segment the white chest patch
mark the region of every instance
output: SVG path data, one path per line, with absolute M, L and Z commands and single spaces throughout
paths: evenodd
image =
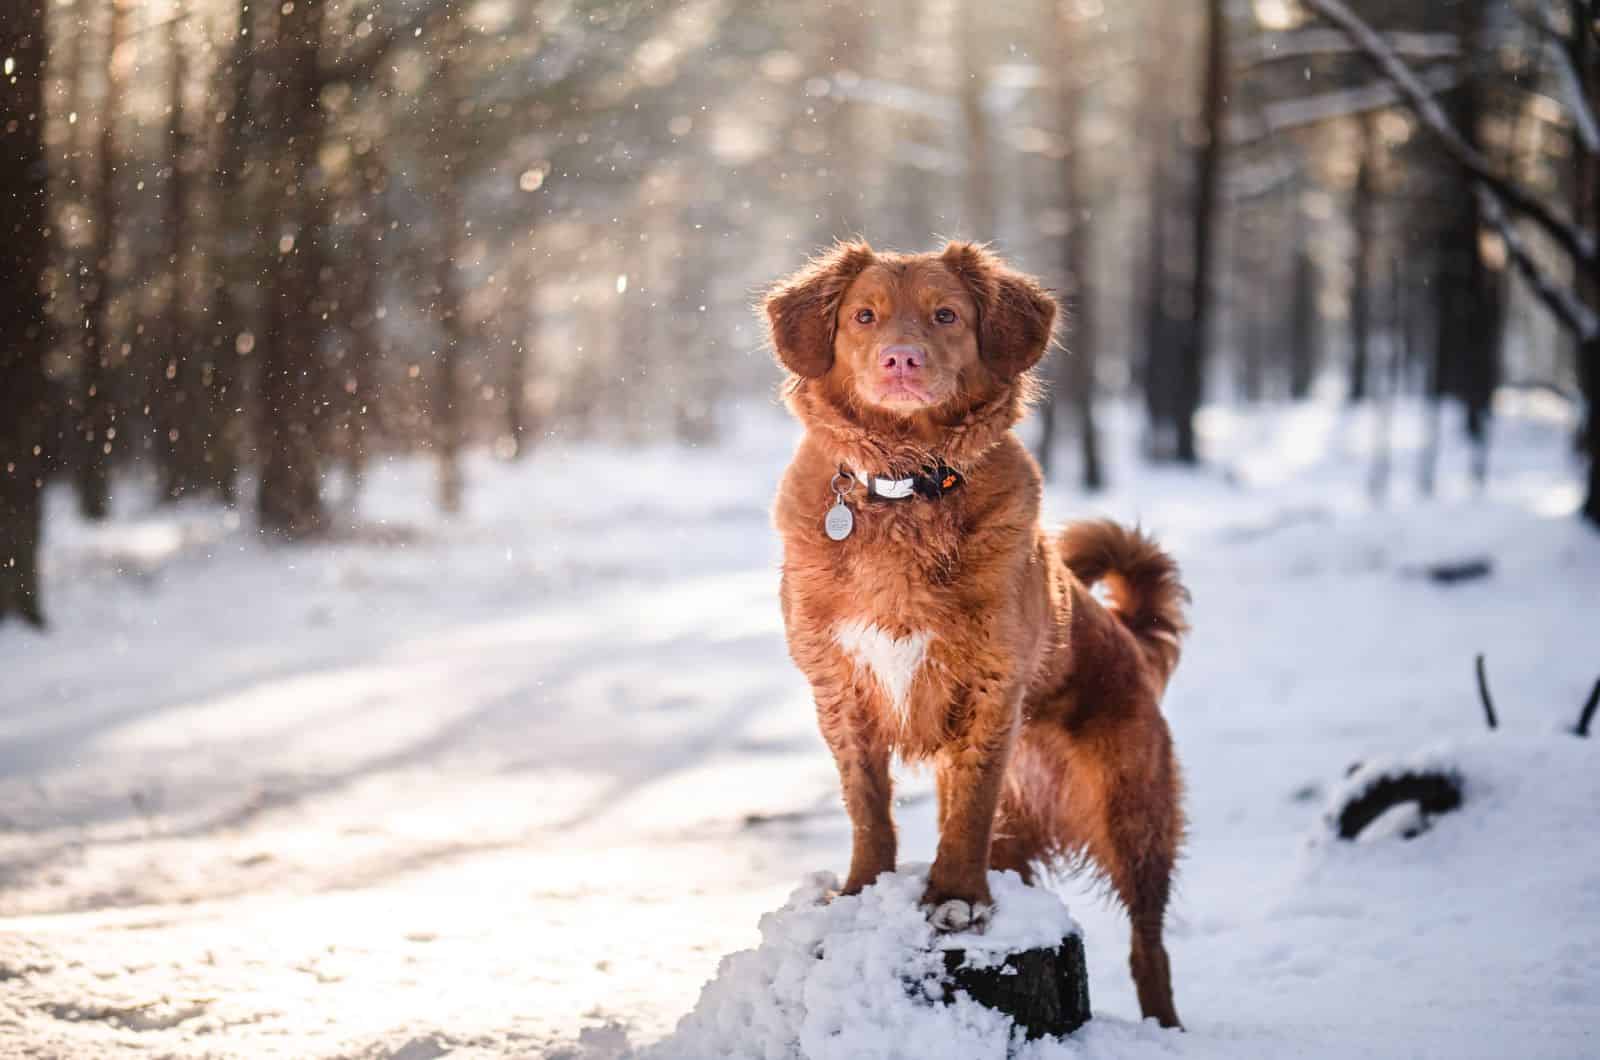
M 927 648 L 933 636 L 926 632 L 915 632 L 900 638 L 892 637 L 879 627 L 860 619 L 853 619 L 839 624 L 834 631 L 835 642 L 859 664 L 870 670 L 889 699 L 898 717 L 903 721 L 908 708 L 910 691 L 917 672 L 925 660 Z

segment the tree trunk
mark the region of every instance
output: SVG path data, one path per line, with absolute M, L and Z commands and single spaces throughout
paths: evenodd
M 1301 400 L 1309 395 L 1317 367 L 1318 320 L 1316 264 L 1309 245 L 1303 211 L 1297 202 L 1295 209 L 1289 375 L 1289 392 L 1292 399 Z
M 1034 414 L 1039 423 L 1039 436 L 1034 454 L 1045 482 L 1054 481 L 1055 475 L 1053 456 L 1056 445 L 1058 407 L 1067 399 L 1061 391 L 1065 367 L 1054 363 L 1050 368 L 1051 378 L 1048 389 Z
M 460 358 L 467 339 L 463 284 L 460 271 L 464 264 L 466 225 L 463 182 L 466 177 L 458 169 L 458 158 L 447 151 L 442 156 L 438 196 L 440 233 L 437 249 L 437 316 L 442 334 L 430 400 L 435 453 L 439 469 L 438 500 L 441 510 L 452 515 L 461 511 L 464 488 L 460 460 L 462 432 L 459 373 Z M 455 121 L 466 98 L 460 25 L 453 18 L 446 30 L 440 78 L 447 121 Z
M 1439 320 L 1434 329 L 1435 341 L 1427 365 L 1427 376 L 1425 394 L 1425 429 L 1423 442 L 1418 455 L 1418 490 L 1423 497 L 1431 497 L 1435 490 L 1442 430 L 1441 426 L 1444 391 L 1444 355 L 1438 336 L 1445 326 Z
M 1480 243 L 1483 222 L 1473 177 L 1452 166 L 1444 177 L 1443 212 L 1434 288 L 1438 304 L 1435 342 L 1440 393 L 1458 398 L 1465 407 L 1468 438 L 1474 449 L 1473 466 L 1476 477 L 1485 474 L 1491 398 L 1498 380 L 1499 324 L 1501 314 L 1497 286 L 1483 262 Z M 1446 108 L 1453 125 L 1473 148 L 1481 150 L 1480 124 L 1485 110 L 1484 88 L 1469 63 L 1463 62 L 1464 82 L 1450 93 Z M 1462 42 L 1481 42 L 1488 6 L 1480 0 L 1460 4 L 1458 30 Z M 1466 56 L 1477 54 L 1478 48 L 1467 47 Z
M 1600 529 L 1600 336 L 1578 342 L 1576 351 L 1578 375 L 1585 399 L 1586 408 L 1579 435 L 1579 449 L 1588 459 L 1587 488 L 1580 515 Z M 1600 157 L 1580 151 L 1577 156 L 1574 178 L 1574 218 L 1585 230 L 1592 231 L 1600 220 Z M 1573 61 L 1592 108 L 1600 107 L 1600 61 L 1594 41 L 1588 33 L 1578 32 L 1573 45 Z M 1600 286 L 1592 273 L 1579 271 L 1577 281 L 1579 293 L 1588 307 L 1600 312 Z M 1579 0 L 1569 0 L 1574 26 L 1588 25 L 1587 5 Z
M 1392 465 L 1392 426 L 1395 407 L 1402 389 L 1404 366 L 1408 357 L 1406 342 L 1409 332 L 1403 288 L 1403 275 L 1399 259 L 1397 255 L 1391 263 L 1388 282 L 1389 302 L 1386 377 L 1379 399 L 1376 439 L 1372 469 L 1369 478 L 1369 493 L 1375 503 L 1384 503 L 1388 496 Z
M 117 218 L 116 173 L 118 158 L 116 123 L 121 109 L 122 76 L 114 57 L 124 37 L 128 10 L 125 0 L 111 0 L 105 64 L 105 86 L 100 104 L 98 148 L 95 154 L 98 172 L 94 183 L 93 232 L 80 288 L 82 318 L 78 401 L 82 409 L 74 479 L 80 513 L 87 519 L 96 520 L 107 517 L 110 501 L 110 468 L 120 443 L 126 443 L 126 430 L 118 437 L 120 410 L 112 368 L 122 360 L 111 330 L 110 293 Z
M 1584 421 L 1582 445 L 1588 460 L 1588 473 L 1585 499 L 1581 510 L 1583 516 L 1600 530 L 1600 339 L 1590 339 L 1579 346 L 1580 371 L 1583 378 L 1587 409 Z
M 1263 395 L 1267 334 L 1267 311 L 1260 303 L 1260 291 L 1276 286 L 1265 251 L 1270 223 L 1259 215 L 1260 207 L 1244 206 L 1232 212 L 1231 259 L 1221 265 L 1231 276 L 1228 299 L 1231 347 L 1234 353 L 1235 397 L 1247 403 L 1258 403 Z
M 929 173 L 898 153 L 890 151 L 882 183 L 870 205 L 887 220 L 891 231 L 899 233 L 910 245 L 921 245 L 939 226 L 935 219 L 942 215 L 942 205 L 949 197 L 949 183 L 941 174 Z M 874 67 L 883 77 L 917 85 L 927 85 L 930 59 L 924 47 L 899 47 L 873 54 Z M 922 0 L 890 0 L 887 6 L 879 4 L 880 22 L 920 40 L 931 8 Z M 907 113 L 899 124 L 899 137 L 908 144 L 938 143 L 942 135 L 937 121 L 921 113 Z
M 45 10 L 40 0 L 0 0 L 0 51 L 10 76 L 0 77 L 0 230 L 8 244 L 0 257 L 0 623 L 13 614 L 39 627 L 44 624 L 38 580 L 38 555 L 49 401 L 43 361 L 49 337 L 47 298 L 40 280 L 48 258 L 48 170 L 44 148 Z
M 69 116 L 69 127 L 55 151 L 47 151 L 51 172 L 47 195 L 55 221 L 53 225 L 52 267 L 58 267 L 65 280 L 52 297 L 52 356 L 72 366 L 73 376 L 62 392 L 55 394 L 58 402 L 48 429 L 56 441 L 56 452 L 46 471 L 74 470 L 81 447 L 83 410 L 76 381 L 83 369 L 79 344 L 82 317 L 81 280 L 86 268 L 77 233 L 86 222 L 87 203 L 81 198 L 88 184 L 82 140 L 89 123 L 78 119 L 87 109 L 86 85 L 90 71 L 99 67 L 89 52 L 92 35 L 87 32 L 87 20 L 79 20 L 77 10 L 71 10 L 69 26 L 79 31 L 59 34 L 47 16 L 46 36 L 51 43 L 48 61 L 50 75 L 45 90 L 47 97 L 59 99 L 57 121 L 62 113 Z
M 257 21 L 248 0 L 239 0 L 235 37 L 223 65 L 221 94 L 228 104 L 220 160 L 214 180 L 219 212 L 217 230 L 211 241 L 216 304 L 209 344 L 210 385 L 207 389 L 213 434 L 209 442 L 209 485 L 225 503 L 236 503 L 240 459 L 244 441 L 244 422 L 239 410 L 241 393 L 241 346 L 251 349 L 259 322 L 233 287 L 239 273 L 253 274 L 251 267 L 264 259 L 257 214 L 246 179 L 251 145 L 260 134 L 253 94 L 257 70 L 259 35 L 252 24 Z
M 540 432 L 539 412 L 531 406 L 530 377 L 535 375 L 541 323 L 537 290 L 538 279 L 534 265 L 535 249 L 532 235 L 527 251 L 512 248 L 514 307 L 509 315 L 514 329 L 510 339 L 506 369 L 505 387 L 507 398 L 506 429 L 512 443 L 512 455 L 520 460 L 534 448 Z
M 1155 142 L 1149 193 L 1147 243 L 1144 268 L 1144 318 L 1140 322 L 1145 351 L 1139 367 L 1150 431 L 1147 455 L 1156 460 L 1171 460 L 1175 450 L 1177 405 L 1175 359 L 1172 347 L 1176 330 L 1171 303 L 1176 287 L 1170 264 L 1170 219 L 1168 213 L 1169 178 L 1166 153 L 1171 140 L 1159 136 Z
M 824 243 L 865 232 L 867 210 L 862 198 L 870 183 L 862 172 L 863 153 L 862 138 L 857 133 L 864 103 L 846 98 L 840 83 L 842 78 L 859 77 L 864 73 L 866 17 L 857 4 L 836 6 L 827 21 L 827 32 L 820 35 L 819 43 L 833 72 L 830 94 L 821 104 L 828 174 L 827 191 L 822 215 Z
M 1206 52 L 1203 88 L 1203 142 L 1196 155 L 1196 185 L 1193 227 L 1193 263 L 1187 340 L 1179 366 L 1176 460 L 1190 465 L 1198 462 L 1193 422 L 1204 395 L 1205 370 L 1209 358 L 1210 326 L 1213 304 L 1211 273 L 1216 216 L 1218 212 L 1221 169 L 1225 141 L 1227 53 L 1226 44 L 1226 17 L 1224 0 L 1206 0 Z
M 1174 358 L 1169 347 L 1174 331 L 1170 318 L 1173 307 L 1183 299 L 1177 293 L 1173 262 L 1176 257 L 1168 201 L 1177 182 L 1170 167 L 1178 139 L 1167 110 L 1171 103 L 1167 72 L 1160 58 L 1178 45 L 1184 26 L 1169 13 L 1148 7 L 1139 21 L 1140 31 L 1154 43 L 1140 60 L 1140 98 L 1137 141 L 1145 147 L 1147 167 L 1145 227 L 1142 252 L 1131 256 L 1133 272 L 1126 285 L 1135 295 L 1129 302 L 1134 311 L 1129 331 L 1138 337 L 1131 359 L 1133 380 L 1145 397 L 1147 429 L 1143 447 L 1146 458 L 1153 460 L 1171 460 L 1175 446 Z
M 1104 484 L 1095 414 L 1096 344 L 1092 280 L 1093 272 L 1092 213 L 1088 194 L 1086 164 L 1091 149 L 1084 131 L 1083 91 L 1073 80 L 1071 72 L 1083 68 L 1082 52 L 1086 44 L 1081 22 L 1062 10 L 1057 36 L 1063 45 L 1056 66 L 1058 109 L 1067 153 L 1062 165 L 1063 195 L 1071 223 L 1065 238 L 1063 266 L 1068 286 L 1068 347 L 1060 373 L 1066 392 L 1063 396 L 1051 395 L 1051 411 L 1064 398 L 1071 403 L 1079 440 L 1081 485 L 1088 492 L 1098 491 Z
M 1366 400 L 1369 388 L 1373 307 L 1372 287 L 1377 221 L 1377 192 L 1376 188 L 1377 136 L 1374 119 L 1369 115 L 1358 118 L 1361 140 L 1361 156 L 1351 202 L 1354 239 L 1351 264 L 1352 278 L 1350 319 L 1351 345 L 1350 375 L 1347 396 L 1351 404 Z
M 721 333 L 698 307 L 710 305 L 715 287 L 715 242 L 704 234 L 715 230 L 717 213 L 702 203 L 689 208 L 684 218 L 690 230 L 682 261 L 674 268 L 655 270 L 662 300 L 681 306 L 670 332 L 676 349 L 704 351 L 701 357 L 673 359 L 667 366 L 666 383 L 672 406 L 673 434 L 676 441 L 689 446 L 704 446 L 714 441 L 717 429 L 716 415 L 726 378 L 715 366 L 722 360 Z
M 963 206 L 960 231 L 965 238 L 986 241 L 996 238 L 997 209 L 994 177 L 989 163 L 994 153 L 991 143 L 988 117 L 982 104 L 988 77 L 980 58 L 981 30 L 985 20 L 980 18 L 976 9 L 979 0 L 958 0 L 957 16 L 954 23 L 957 36 L 956 47 L 960 68 L 958 96 L 967 149 L 964 153 L 966 172 L 963 184 Z
M 166 240 L 165 254 L 168 270 L 162 334 L 166 346 L 156 404 L 163 498 L 170 501 L 205 489 L 209 481 L 207 462 L 209 442 L 213 434 L 207 390 L 207 373 L 194 348 L 190 316 L 194 286 L 190 273 L 192 247 L 188 237 L 194 201 L 192 193 L 191 147 L 183 100 L 187 64 L 181 39 L 182 7 L 180 3 L 169 23 L 168 147 L 171 176 L 165 200 L 163 227 Z
M 1259 403 L 1263 398 L 1265 361 L 1267 355 L 1268 329 L 1264 312 L 1257 306 L 1254 292 L 1247 292 L 1243 297 L 1234 299 L 1235 333 L 1238 349 L 1238 393 L 1246 403 Z M 1254 261 L 1244 267 L 1241 276 L 1255 277 L 1255 282 L 1267 282 L 1262 262 Z
M 527 390 L 529 347 L 532 321 L 527 321 L 509 341 L 506 369 L 506 432 L 511 442 L 510 454 L 518 459 L 525 457 L 531 448 Z
M 352 276 L 346 291 L 349 302 L 349 354 L 344 386 L 345 449 L 352 498 L 360 493 L 372 448 L 372 433 L 380 427 L 378 367 L 385 354 L 381 312 L 382 308 L 384 264 L 381 233 L 387 229 L 386 189 L 387 168 L 373 147 L 369 157 L 356 161 L 362 172 L 359 178 L 364 207 L 359 213 L 352 245 Z
M 324 218 L 325 191 L 316 182 L 315 170 L 323 123 L 319 107 L 318 57 L 322 7 L 320 0 L 302 0 L 284 7 L 275 44 L 274 76 L 278 101 L 277 142 L 284 146 L 284 190 L 279 211 L 285 225 L 279 238 L 261 367 L 262 440 L 264 459 L 258 493 L 259 516 L 262 528 L 294 539 L 325 530 L 328 521 L 321 491 L 321 462 L 318 432 L 319 403 L 326 389 L 318 303 L 322 260 L 320 224 Z
M 1504 322 L 1503 285 L 1483 257 L 1480 238 L 1484 224 L 1477 192 L 1469 181 L 1463 209 L 1465 228 L 1462 234 L 1463 244 L 1470 237 L 1470 258 L 1463 253 L 1463 261 L 1471 265 L 1468 273 L 1473 311 L 1468 319 L 1473 329 L 1464 346 L 1460 395 L 1466 408 L 1466 428 L 1472 448 L 1472 473 L 1480 487 L 1486 480 L 1493 393 L 1499 382 L 1500 349 Z M 1456 92 L 1453 121 L 1475 148 L 1483 147 L 1478 125 L 1487 109 L 1486 91 L 1480 77 L 1467 67 L 1468 79 Z M 1463 7 L 1460 40 L 1468 42 L 1467 55 L 1475 55 L 1487 49 L 1484 40 L 1489 13 L 1487 0 L 1471 0 Z

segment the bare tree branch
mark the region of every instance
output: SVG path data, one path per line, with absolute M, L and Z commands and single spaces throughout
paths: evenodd
M 1546 41 L 1546 50 L 1553 60 L 1557 78 L 1564 98 L 1572 112 L 1580 143 L 1585 152 L 1591 155 L 1600 154 L 1600 125 L 1584 91 L 1569 49 L 1555 40 Z
M 1514 0 L 1508 6 L 1515 17 L 1525 25 L 1556 41 L 1568 46 L 1572 44 L 1573 38 L 1563 16 L 1546 4 L 1544 0 L 1533 0 L 1533 9 L 1529 10 Z
M 1600 273 L 1600 256 L 1593 233 L 1556 215 L 1547 206 L 1506 177 L 1496 172 L 1490 162 L 1461 135 L 1414 72 L 1386 44 L 1379 34 L 1349 10 L 1342 0 L 1302 0 L 1304 6 L 1344 30 L 1379 71 L 1393 81 L 1423 124 L 1432 132 L 1452 159 L 1485 184 L 1504 205 L 1532 219 L 1586 270 Z
M 1239 69 L 1247 69 L 1273 62 L 1324 56 L 1348 54 L 1357 48 L 1345 34 L 1337 30 L 1303 29 L 1289 32 L 1263 34 L 1246 43 L 1239 58 Z M 1383 38 L 1399 56 L 1417 60 L 1431 60 L 1454 57 L 1460 55 L 1460 42 L 1454 33 L 1391 32 L 1383 34 Z
M 1239 115 L 1229 118 L 1229 144 L 1236 146 L 1246 146 L 1274 135 L 1334 120 L 1359 116 L 1402 103 L 1404 98 L 1389 80 L 1383 79 L 1369 84 L 1296 99 L 1275 101 L 1263 104 L 1255 115 Z M 1437 67 L 1419 75 L 1419 80 L 1433 93 L 1449 91 L 1460 82 L 1456 71 L 1447 67 Z
M 1551 280 L 1546 269 L 1533 258 L 1514 227 L 1509 221 L 1498 199 L 1481 182 L 1475 185 L 1485 217 L 1496 228 L 1513 262 L 1538 297 L 1559 321 L 1571 331 L 1578 340 L 1585 342 L 1600 336 L 1600 317 L 1564 286 Z

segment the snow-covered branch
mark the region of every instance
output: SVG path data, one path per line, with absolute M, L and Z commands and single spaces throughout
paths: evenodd
M 1399 58 L 1378 33 L 1358 17 L 1340 0 L 1301 0 L 1305 7 L 1341 28 L 1366 55 L 1370 62 L 1394 83 L 1423 124 L 1437 138 L 1448 155 L 1490 189 L 1500 202 L 1534 221 L 1587 270 L 1600 272 L 1600 258 L 1593 233 L 1559 217 L 1538 199 L 1494 169 L 1488 160 L 1461 135 L 1417 75 Z

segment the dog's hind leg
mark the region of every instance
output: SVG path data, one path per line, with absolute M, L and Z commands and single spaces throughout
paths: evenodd
M 1172 994 L 1170 965 L 1163 939 L 1164 921 L 1176 859 L 1183 833 L 1179 775 L 1164 722 L 1157 714 L 1139 712 L 1132 717 L 1099 712 L 1086 724 L 1075 729 L 1040 724 L 1025 731 L 1023 763 L 1032 758 L 1040 775 L 1057 778 L 1054 785 L 1035 783 L 1022 788 L 1030 797 L 1033 819 L 1047 823 L 1052 833 L 1042 842 L 1049 855 L 1086 856 L 1112 888 L 1128 914 L 1131 930 L 1130 967 L 1142 1014 L 1168 1027 L 1180 1026 Z
M 1122 898 L 1128 905 L 1131 928 L 1130 968 L 1139 999 L 1142 1017 L 1155 1017 L 1162 1027 L 1182 1027 L 1173 1000 L 1169 957 L 1164 945 L 1163 930 L 1169 882 L 1157 864 L 1134 870 L 1142 876 L 1132 886 L 1133 893 Z
M 1088 851 L 1100 865 L 1126 909 L 1131 927 L 1130 969 L 1144 1018 L 1154 1017 L 1164 1027 L 1181 1027 L 1173 999 L 1170 964 L 1163 937 L 1164 922 L 1182 829 L 1176 769 L 1169 750 L 1147 776 L 1131 776 L 1119 770 L 1104 771 L 1099 778 L 1104 782 L 1099 809 L 1104 814 Z

